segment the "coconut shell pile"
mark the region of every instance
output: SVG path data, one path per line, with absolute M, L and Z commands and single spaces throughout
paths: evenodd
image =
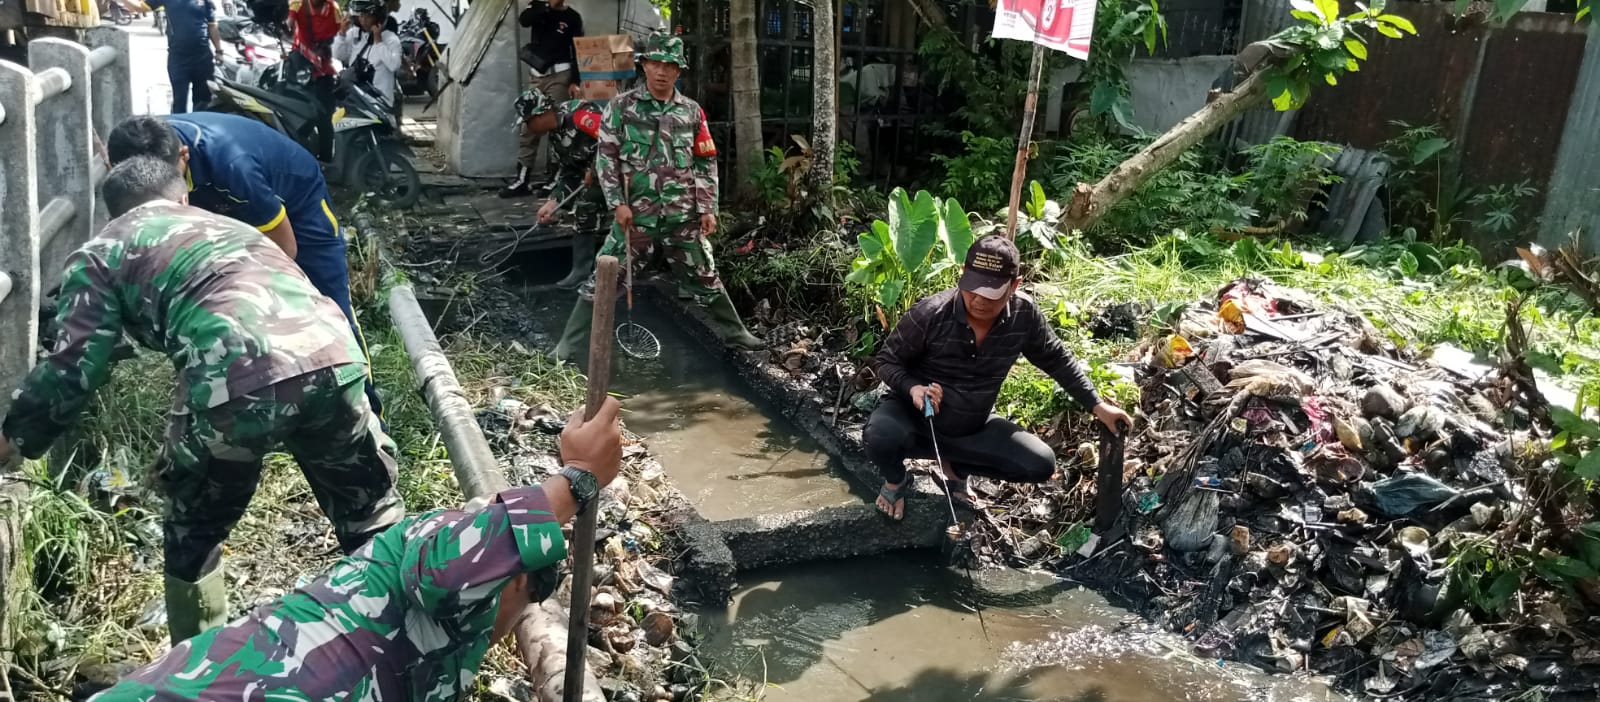
M 1140 425 L 1128 438 L 1121 504 L 1113 525 L 1088 548 L 1057 557 L 1051 564 L 1068 576 L 1115 589 L 1167 627 L 1190 637 L 1201 654 L 1287 672 L 1310 671 L 1335 676 L 1346 691 L 1382 699 L 1507 699 L 1536 686 L 1546 695 L 1593 699 L 1599 655 L 1584 597 L 1544 585 L 1530 572 L 1488 578 L 1505 603 L 1490 614 L 1457 571 L 1493 545 L 1497 539 L 1527 539 L 1541 528 L 1528 495 L 1529 449 L 1527 400 L 1502 373 L 1445 348 L 1426 357 L 1398 348 L 1362 315 L 1315 305 L 1301 292 L 1243 279 L 1184 311 L 1142 346 L 1137 376 L 1142 392 Z

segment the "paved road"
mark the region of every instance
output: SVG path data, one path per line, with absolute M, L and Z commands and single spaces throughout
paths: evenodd
M 165 37 L 152 27 L 150 17 L 134 20 L 136 21 L 122 29 L 130 35 L 131 86 L 134 112 L 144 114 L 166 114 L 171 110 L 171 91 L 166 70 L 167 51 Z

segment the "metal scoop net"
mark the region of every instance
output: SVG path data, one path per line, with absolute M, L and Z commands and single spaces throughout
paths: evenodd
M 626 258 L 626 281 L 625 285 L 627 310 L 626 320 L 615 329 L 615 342 L 628 356 L 639 359 L 655 359 L 661 354 L 661 344 L 655 334 L 643 326 L 634 322 L 632 317 L 633 305 L 634 271 L 632 241 L 625 242 Z

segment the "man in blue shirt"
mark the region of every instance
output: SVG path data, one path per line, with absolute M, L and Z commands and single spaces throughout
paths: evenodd
M 168 56 L 168 71 L 173 95 L 172 114 L 187 113 L 191 91 L 195 110 L 205 109 L 211 98 L 208 82 L 213 78 L 215 62 L 222 50 L 220 35 L 216 26 L 211 0 L 145 0 L 145 10 L 164 9 L 167 16 Z
M 331 208 L 328 190 L 317 159 L 303 147 L 270 127 L 249 118 L 214 112 L 199 112 L 180 115 L 131 117 L 114 128 L 106 143 L 112 165 L 135 156 L 151 156 L 172 163 L 185 175 L 190 191 L 188 204 L 245 222 L 257 228 L 295 260 L 319 292 L 334 300 L 346 316 L 365 354 L 366 344 L 350 302 L 346 243 Z M 382 407 L 369 375 L 366 390 L 374 413 L 382 417 Z

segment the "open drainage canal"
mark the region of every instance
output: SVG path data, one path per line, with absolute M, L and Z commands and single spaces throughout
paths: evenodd
M 717 354 L 710 353 L 646 298 L 636 295 L 632 320 L 653 331 L 663 347 L 658 359 L 631 359 L 619 350 L 614 352 L 612 390 L 622 396 L 627 428 L 646 437 L 651 453 L 704 518 L 714 521 L 860 502 L 833 459 L 774 410 L 751 398 L 751 390 Z M 574 298 L 571 292 L 530 287 L 523 294 L 530 314 L 546 328 L 553 347 L 569 315 Z M 532 284 L 552 282 L 565 271 L 557 271 L 545 281 L 539 264 L 522 268 Z M 618 305 L 617 323 L 627 319 L 624 306 Z
M 941 566 L 939 554 L 927 551 L 804 564 L 744 573 L 731 606 L 701 611 L 706 660 L 746 678 L 769 683 L 767 700 L 862 700 L 936 702 L 948 700 L 1058 700 L 1070 702 L 1134 702 L 1176 700 L 1292 702 L 1341 699 L 1321 685 L 1192 657 L 1179 640 L 1155 632 L 1092 592 L 1060 583 L 1051 577 L 1011 571 L 968 574 Z M 659 336 L 663 350 L 658 359 L 640 360 L 617 354 L 612 387 L 623 395 L 629 428 L 647 437 L 652 453 L 705 517 L 714 521 L 858 502 L 834 460 L 777 413 L 750 397 L 751 389 L 715 354 L 709 353 L 646 299 L 635 299 L 634 319 Z M 524 266 L 526 311 L 554 343 L 571 308 L 572 293 L 536 287 L 561 275 L 543 261 Z
M 708 636 L 703 655 L 746 678 L 768 683 L 765 700 L 852 700 L 938 702 L 964 700 L 1048 700 L 1068 702 L 1144 702 L 1177 700 L 1289 702 L 1342 699 L 1320 684 L 1264 674 L 1242 666 L 1195 659 L 1177 638 L 1149 631 L 1146 625 L 1092 592 L 1040 575 L 1007 570 L 968 574 L 940 566 L 938 554 L 909 552 L 843 561 L 812 563 L 746 573 L 730 607 L 701 612 L 701 623 Z

